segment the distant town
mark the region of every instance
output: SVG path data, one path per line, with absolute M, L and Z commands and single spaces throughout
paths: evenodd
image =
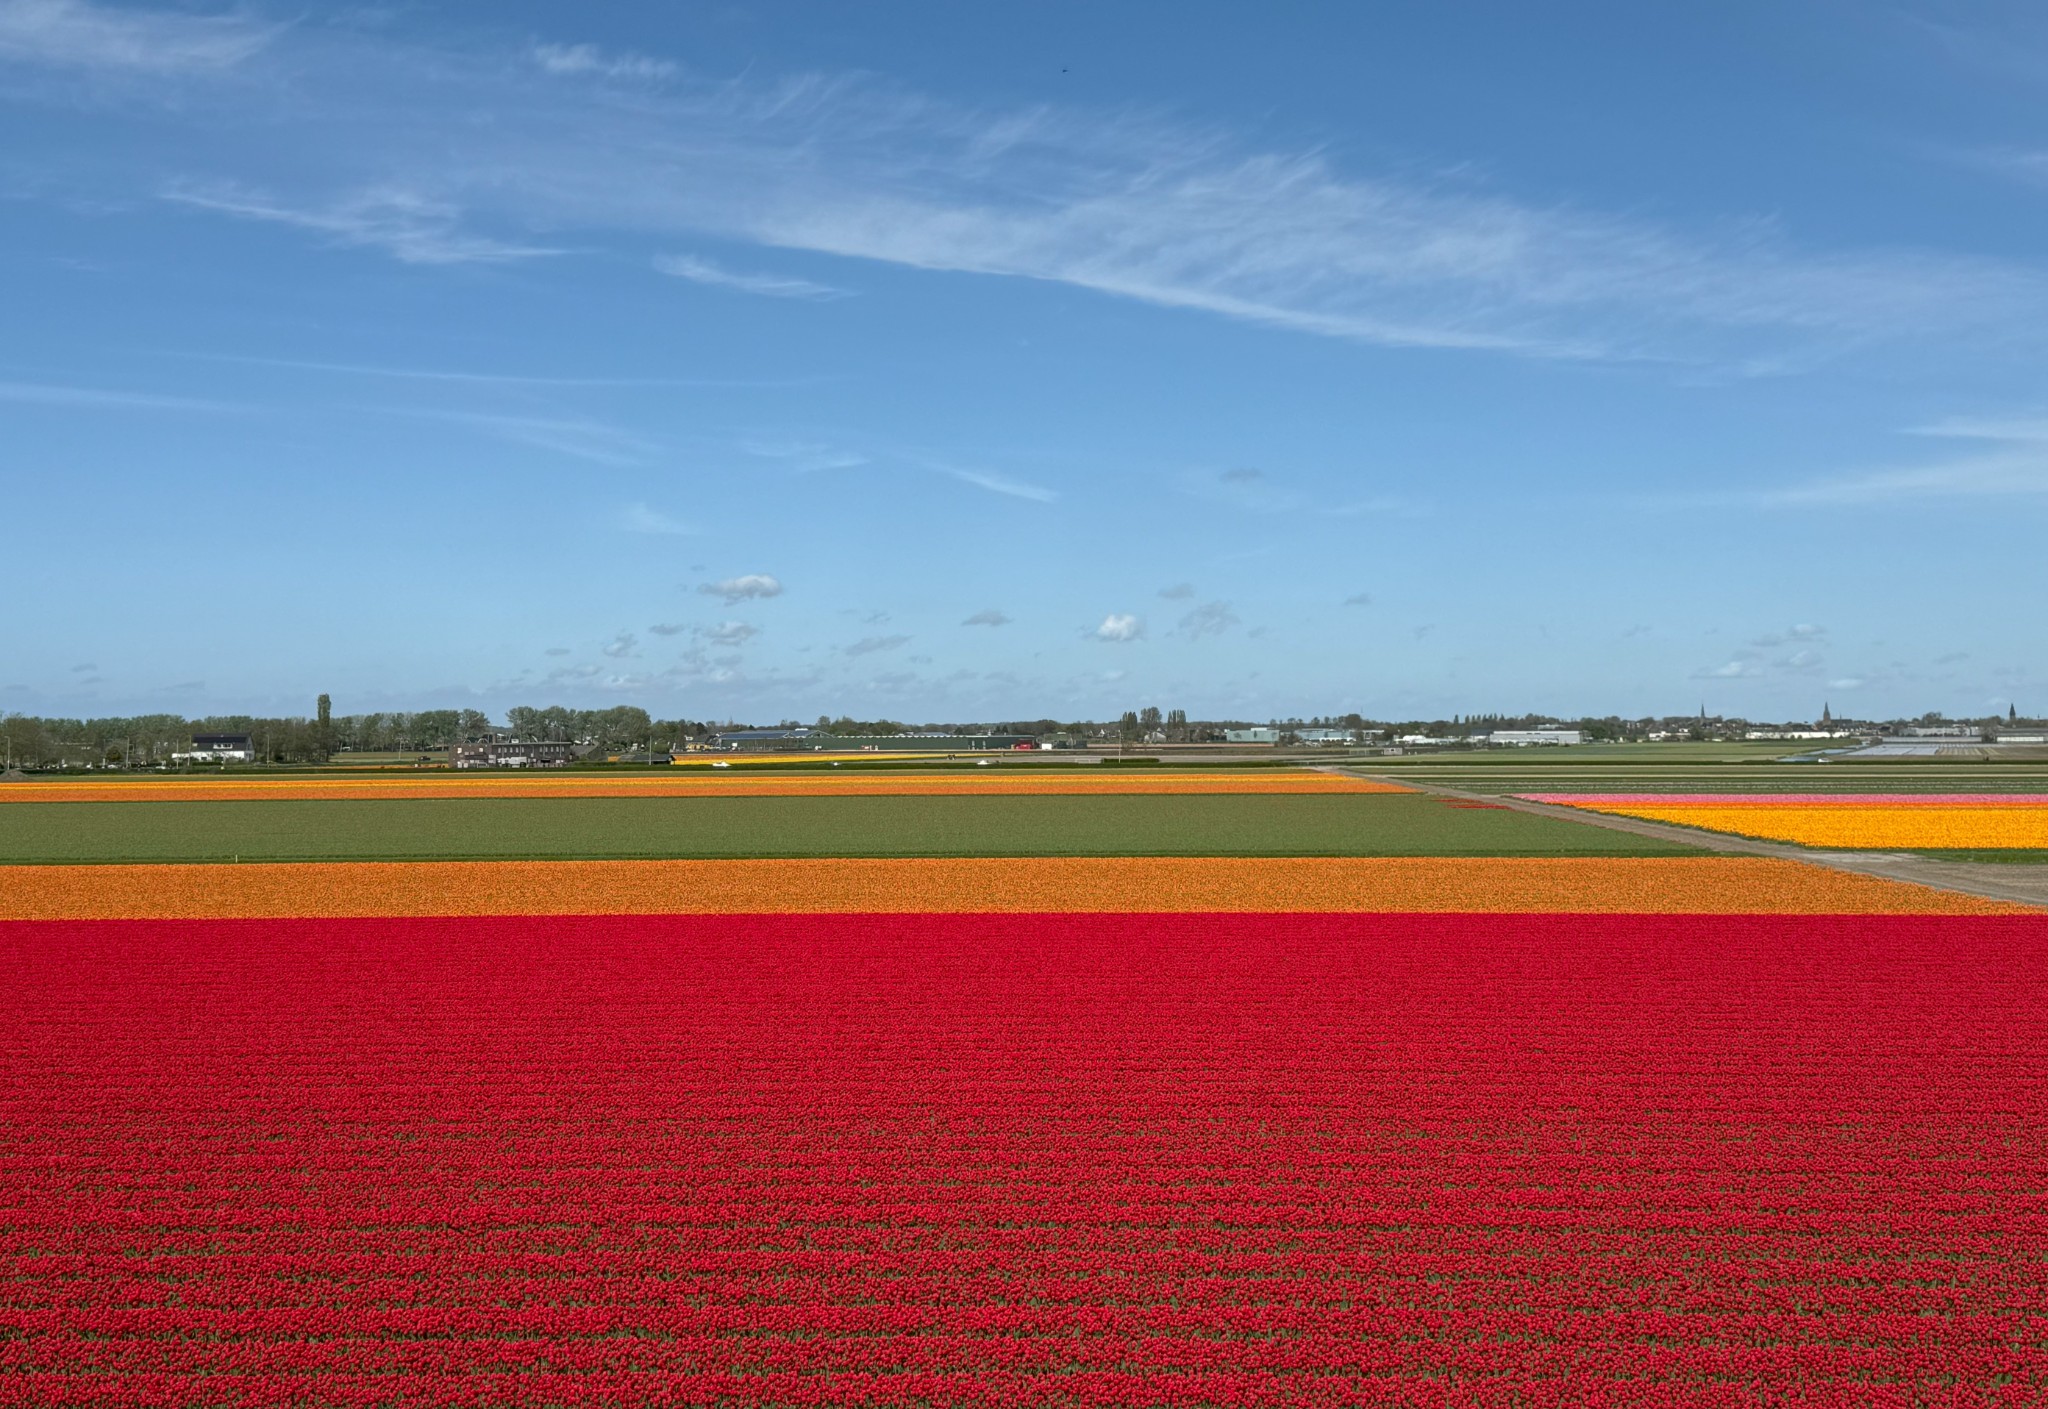
M 2009 708 L 2006 715 L 1954 720 L 1934 712 L 1910 719 L 1869 720 L 1838 716 L 1827 704 L 1813 721 L 1759 721 L 1706 713 L 1645 718 L 1463 715 L 1443 719 L 1374 720 L 1355 713 L 1262 721 L 1192 719 L 1182 710 L 1134 709 L 1110 721 L 1023 720 L 913 724 L 890 719 L 819 718 L 810 724 L 784 719 L 771 724 L 658 719 L 634 705 L 600 709 L 514 707 L 501 723 L 474 709 L 336 715 L 324 695 L 308 717 L 212 716 L 194 719 L 165 714 L 87 719 L 0 715 L 0 767 L 11 773 L 81 769 L 166 769 L 267 765 L 367 764 L 472 767 L 552 767 L 606 763 L 662 764 L 704 753 L 791 754 L 819 753 L 942 754 L 1016 752 L 1223 754 L 1234 751 L 1365 751 L 1386 754 L 1428 751 L 1687 742 L 1773 742 L 1819 753 L 1910 755 L 2048 748 L 2048 724 Z

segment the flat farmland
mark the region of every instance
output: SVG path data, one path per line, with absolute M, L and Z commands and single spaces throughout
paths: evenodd
M 1326 795 L 1032 796 L 599 797 L 23 803 L 0 807 L 0 862 L 25 863 L 461 859 L 963 856 L 1650 856 L 1687 854 L 1689 847 L 1556 819 L 1403 792 Z
M 12 1404 L 1057 1405 L 2039 1405 L 2048 1391 L 2042 1191 L 2048 1180 L 2048 938 L 2038 917 L 1129 915 L 746 916 L 19 924 L 0 930 L 0 1162 L 0 1402 Z

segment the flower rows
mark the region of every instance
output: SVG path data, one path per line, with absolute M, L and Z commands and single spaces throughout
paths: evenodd
M 0 787 L 0 802 L 159 801 L 279 799 L 336 800 L 371 798 L 766 796 L 1198 795 L 1386 794 L 1412 791 L 1397 785 L 1313 770 L 1174 772 L 1114 769 L 1033 772 L 1019 766 L 990 772 L 735 772 L 681 771 L 664 774 L 533 774 L 518 776 L 440 773 L 294 779 L 290 777 L 156 778 L 16 782 Z
M 1351 912 L 1902 914 L 1980 915 L 2020 912 L 2024 907 L 1770 858 L 1701 856 L 1664 858 L 1411 858 L 1086 857 L 466 862 L 259 863 L 236 865 L 0 866 L 0 919 L 639 914 Z
M 2048 1209 L 2048 923 L 2040 919 L 1008 915 L 38 924 L 0 928 L 14 982 L 0 987 L 0 1404 L 934 1404 L 1195 1405 L 2039 1404 L 2048 1393 Z
M 1679 797 L 1648 795 L 1530 795 L 1532 800 L 1568 805 L 1604 813 L 1822 848 L 1871 849 L 2048 849 L 2048 797 L 1988 794 L 1945 797 L 1888 797 L 1878 802 L 1858 795 L 1810 795 L 1763 797 L 1744 795 L 1690 795 Z

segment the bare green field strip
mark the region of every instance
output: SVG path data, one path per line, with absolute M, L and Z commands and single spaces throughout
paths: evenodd
M 603 798 L 137 802 L 114 807 L 84 802 L 0 808 L 0 863 L 169 862 L 299 860 L 877 856 L 1212 855 L 1324 856 L 1640 856 L 1692 854 L 1691 847 L 1502 808 L 1455 807 L 1428 795 L 1130 796 Z

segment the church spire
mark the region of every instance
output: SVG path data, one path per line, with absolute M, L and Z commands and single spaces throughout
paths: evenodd
M 1831 706 L 1825 701 L 1823 711 L 1821 718 L 1821 724 L 1826 725 L 1832 723 Z

